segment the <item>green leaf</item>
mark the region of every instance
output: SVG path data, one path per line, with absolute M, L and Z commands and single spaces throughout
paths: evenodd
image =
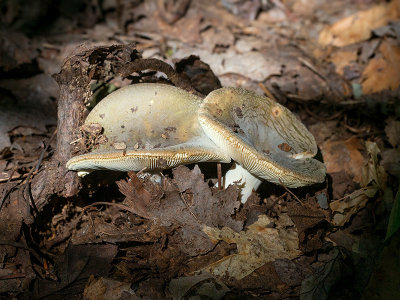
M 399 230 L 400 226 L 400 187 L 399 185 L 398 189 L 391 212 L 385 240 L 386 241 L 395 233 Z

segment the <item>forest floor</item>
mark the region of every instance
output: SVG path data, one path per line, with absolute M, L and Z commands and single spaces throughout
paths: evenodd
M 135 0 L 35 1 L 27 6 L 24 1 L 6 0 L 0 4 L 0 238 L 0 299 L 206 299 L 360 299 L 396 299 L 400 293 L 400 180 L 400 1 L 356 0 L 297 0 L 145 1 Z M 74 172 L 66 171 L 60 148 L 71 156 L 73 137 L 67 139 L 65 115 L 79 123 L 91 108 L 83 100 L 98 101 L 112 90 L 137 82 L 176 83 L 154 67 L 121 76 L 113 72 L 113 60 L 129 50 L 129 58 L 158 59 L 172 65 L 176 72 L 188 78 L 192 87 L 204 96 L 221 86 L 241 87 L 272 98 L 294 112 L 314 136 L 320 150 L 318 155 L 327 167 L 326 182 L 316 185 L 292 189 L 266 182 L 242 205 L 236 184 L 224 190 L 213 189 L 217 176 L 217 164 L 188 165 L 165 171 L 162 186 L 132 172 L 96 171 L 80 180 Z M 70 88 L 80 100 L 79 109 L 62 104 Z M 83 78 L 68 76 L 70 61 L 82 68 Z M 64 170 L 60 177 L 49 176 L 53 170 Z

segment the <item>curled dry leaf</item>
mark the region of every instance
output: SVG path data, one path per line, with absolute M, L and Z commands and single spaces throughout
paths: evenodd
M 287 214 L 282 214 L 277 221 L 265 215 L 260 215 L 257 221 L 251 225 L 244 231 L 238 233 L 227 227 L 220 229 L 214 227 L 204 226 L 203 231 L 215 242 L 222 240 L 230 244 L 234 243 L 237 244 L 238 253 L 227 256 L 216 262 L 206 267 L 205 270 L 217 276 L 224 276 L 233 277 L 239 280 L 250 274 L 256 269 L 269 262 L 275 261 L 277 259 L 293 259 L 301 254 L 298 245 L 299 243 L 297 231 L 293 223 Z
M 378 186 L 382 191 L 386 185 L 386 174 L 384 168 L 380 164 L 378 156 L 381 152 L 379 148 L 375 142 L 366 141 L 366 148 L 369 158 L 366 165 L 363 169 L 363 174 L 361 182 L 362 186 L 366 186 L 370 184 Z

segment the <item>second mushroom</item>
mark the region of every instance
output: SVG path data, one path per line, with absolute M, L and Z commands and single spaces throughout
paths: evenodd
M 313 136 L 295 115 L 286 108 L 270 99 L 240 88 L 222 88 L 212 92 L 204 99 L 199 110 L 199 121 L 207 135 L 213 142 L 236 162 L 233 168 L 226 173 L 224 180 L 224 188 L 235 182 L 241 186 L 242 203 L 246 201 L 252 191 L 258 189 L 262 179 L 289 187 L 300 187 L 324 181 L 326 170 L 324 164 L 313 158 L 317 152 L 317 146 Z

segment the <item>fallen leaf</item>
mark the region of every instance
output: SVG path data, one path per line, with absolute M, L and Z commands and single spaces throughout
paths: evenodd
M 324 158 L 324 162 L 327 169 L 327 173 L 344 172 L 348 174 L 352 177 L 354 182 L 360 183 L 361 179 L 362 173 L 361 171 L 364 165 L 364 159 L 360 151 L 362 147 L 359 141 L 355 136 L 347 140 L 333 141 L 327 141 L 321 146 L 321 150 Z
M 171 280 L 168 288 L 171 293 L 174 300 L 192 299 L 193 298 L 199 299 L 203 299 L 217 300 L 222 298 L 229 290 L 229 289 L 224 283 L 219 280 L 215 278 L 210 274 L 206 273 L 202 273 L 197 275 L 191 276 L 181 277 Z M 196 295 L 195 297 L 192 295 Z
M 198 55 L 205 63 L 209 64 L 211 68 L 218 77 L 224 74 L 234 73 L 235 74 L 240 74 L 253 80 L 257 81 L 261 81 L 274 75 L 281 75 L 281 66 L 283 63 L 283 59 L 279 60 L 277 57 L 267 56 L 260 53 L 261 52 L 253 51 L 239 54 L 230 48 L 224 53 L 210 53 L 209 51 L 196 48 L 187 47 L 179 49 L 174 55 L 175 58 L 181 59 L 190 55 Z
M 250 0 L 246 1 L 222 1 L 221 3 L 224 7 L 225 8 L 235 15 L 239 16 L 244 19 L 251 21 L 255 19 L 257 17 L 258 13 L 261 9 L 261 5 L 260 1 L 254 0 Z
M 191 55 L 188 57 L 180 60 L 175 63 L 175 68 L 178 73 L 182 73 L 189 78 L 192 85 L 196 90 L 205 95 L 209 94 L 211 92 L 216 89 L 221 88 L 221 84 L 219 79 L 215 75 L 211 69 L 209 65 L 200 60 L 198 56 Z
M 0 71 L 8 71 L 13 69 L 23 64 L 31 64 L 38 55 L 37 49 L 33 46 L 30 39 L 20 32 L 10 30 L 8 27 L 8 30 L 2 29 L 0 32 L 0 51 L 2 54 L 0 62 Z
M 400 176 L 400 149 L 386 149 L 382 154 L 382 165 L 386 171 L 390 174 L 399 178 Z
M 345 272 L 349 272 L 349 268 L 345 261 L 345 256 L 338 248 L 334 248 L 329 255 L 330 259 L 317 271 L 305 279 L 303 281 L 301 285 L 300 300 L 310 300 L 329 299 L 330 292 L 338 282 L 342 279 Z
M 396 233 L 392 238 L 382 249 L 378 258 L 374 262 L 374 270 L 370 276 L 369 282 L 363 293 L 363 299 L 397 299 L 400 293 L 400 263 L 399 259 L 400 239 L 400 234 Z
M 321 210 L 306 206 L 301 206 L 298 202 L 292 201 L 287 204 L 288 214 L 291 219 L 294 223 L 297 229 L 300 249 L 305 252 L 309 252 L 313 250 L 320 249 L 323 243 L 323 234 L 322 224 L 327 220 L 324 214 Z
M 92 274 L 84 290 L 83 295 L 87 300 L 114 299 L 125 299 L 121 297 L 123 297 L 124 293 L 128 293 L 131 297 L 134 292 L 130 289 L 131 283 L 126 283 L 114 280 L 107 278 L 99 277 L 101 278 L 95 278 Z M 140 299 L 140 297 L 135 298 L 129 298 L 132 299 Z
M 235 37 L 231 31 L 228 28 L 224 27 L 212 27 L 207 30 L 203 32 L 202 33 L 201 35 L 203 39 L 203 45 L 209 49 L 211 53 L 212 52 L 216 50 L 218 46 L 227 48 L 231 46 L 235 43 Z
M 379 155 L 381 151 L 375 142 L 366 141 L 366 148 L 369 158 L 366 165 L 362 170 L 362 175 L 361 186 L 365 187 L 370 184 L 376 185 L 382 190 L 384 190 L 386 183 L 386 174 L 384 168 L 380 164 L 379 159 Z
M 202 40 L 200 33 L 200 25 L 204 16 L 198 15 L 194 15 L 192 14 L 186 18 L 182 18 L 177 21 L 174 25 L 171 25 L 162 20 L 162 18 L 158 16 L 155 19 L 159 27 L 165 35 L 178 39 L 185 43 L 192 44 L 201 44 Z M 156 12 L 156 15 L 160 13 Z
M 168 227 L 172 225 L 179 227 L 179 234 L 183 241 L 179 246 L 183 252 L 193 256 L 204 254 L 216 247 L 202 230 L 203 226 L 221 227 L 226 226 L 235 231 L 240 231 L 243 227 L 243 221 L 237 220 L 231 217 L 239 207 L 241 202 L 238 200 L 239 190 L 234 184 L 224 191 L 213 191 L 204 180 L 204 177 L 197 165 L 191 170 L 184 166 L 179 166 L 173 170 L 174 178 L 166 181 L 167 188 L 163 189 L 161 185 L 153 183 L 148 180 L 144 182 L 134 178 L 132 173 L 129 181 L 122 180 L 117 183 L 121 192 L 126 196 L 124 203 L 131 211 L 145 218 L 152 220 L 161 226 Z
M 386 184 L 386 173 L 382 166 L 379 164 L 378 155 L 380 151 L 376 143 L 366 141 L 366 147 L 369 157 L 367 164 L 362 169 L 361 188 L 341 199 L 331 202 L 330 205 L 333 215 L 332 223 L 336 226 L 342 226 L 351 220 L 352 216 L 356 214 L 361 209 L 365 207 L 369 199 L 375 196 L 379 190 L 383 190 Z
M 335 65 L 336 73 L 337 73 L 342 76 L 344 75 L 344 68 L 348 66 L 353 62 L 357 61 L 357 53 L 354 51 L 338 51 L 333 53 L 332 53 L 329 60 L 331 62 Z
M 389 119 L 385 128 L 385 132 L 388 139 L 390 143 L 393 147 L 397 147 L 400 146 L 400 121 L 396 121 L 396 120 L 392 118 L 393 119 Z
M 239 280 L 250 274 L 256 269 L 269 262 L 275 261 L 277 259 L 293 259 L 301 254 L 298 245 L 298 235 L 293 223 L 287 214 L 281 214 L 279 219 L 276 220 L 265 215 L 258 216 L 258 221 L 249 226 L 246 230 L 238 233 L 227 227 L 220 229 L 214 227 L 204 226 L 203 231 L 215 242 L 222 240 L 230 244 L 233 243 L 237 244 L 238 253 L 227 256 L 203 269 L 219 277 L 225 276 L 232 277 Z
M 395 234 L 400 228 L 400 190 L 398 189 L 391 212 L 388 225 L 386 236 L 385 240 L 387 240 Z
M 332 223 L 336 226 L 342 226 L 351 220 L 352 216 L 356 214 L 359 210 L 365 207 L 367 203 L 369 198 L 371 198 L 375 196 L 378 190 L 376 186 L 371 186 L 373 187 L 368 187 L 360 189 L 356 191 L 342 199 L 337 200 L 330 203 L 330 207 L 333 213 Z
M 394 0 L 389 3 L 382 3 L 374 6 L 367 10 L 359 12 L 350 16 L 346 17 L 331 25 L 325 27 L 320 33 L 318 43 L 324 46 L 331 45 L 340 47 L 366 40 L 370 38 L 373 29 L 386 25 L 389 21 L 396 20 L 400 15 L 400 1 Z
M 189 208 L 192 212 L 200 221 L 206 225 L 215 227 L 222 226 L 226 226 L 236 231 L 240 231 L 243 226 L 243 222 L 235 220 L 231 217 L 240 206 L 240 201 L 237 201 L 238 197 L 238 190 L 236 186 L 231 186 L 234 188 L 223 190 L 225 191 L 216 190 L 212 191 L 204 180 L 204 177 L 197 164 L 193 170 L 189 170 L 187 167 L 181 166 L 173 170 L 174 177 L 174 181 L 178 186 L 179 191 L 189 198 L 191 198 L 191 202 L 188 202 Z
M 118 251 L 118 247 L 115 245 L 105 244 L 107 245 L 69 245 L 62 256 L 57 256 L 55 263 L 56 274 L 59 278 L 59 281 L 40 279 L 35 282 L 35 287 L 31 289 L 37 293 L 34 298 L 44 298 L 47 296 L 56 294 L 60 296 L 64 294 L 63 296 L 82 293 L 86 283 L 91 274 L 95 274 L 98 276 L 106 276 L 111 268 L 112 267 L 111 263 Z
M 400 48 L 397 44 L 397 41 L 389 40 L 384 40 L 379 48 L 380 56 L 377 56 L 370 60 L 363 72 L 361 77 L 363 94 L 375 93 L 384 90 L 396 90 L 400 85 L 400 73 L 398 70 L 400 63 Z
M 278 276 L 286 285 L 291 286 L 295 286 L 301 284 L 304 274 L 304 270 L 302 270 L 301 266 L 297 263 L 287 259 L 276 259 L 272 264 Z

